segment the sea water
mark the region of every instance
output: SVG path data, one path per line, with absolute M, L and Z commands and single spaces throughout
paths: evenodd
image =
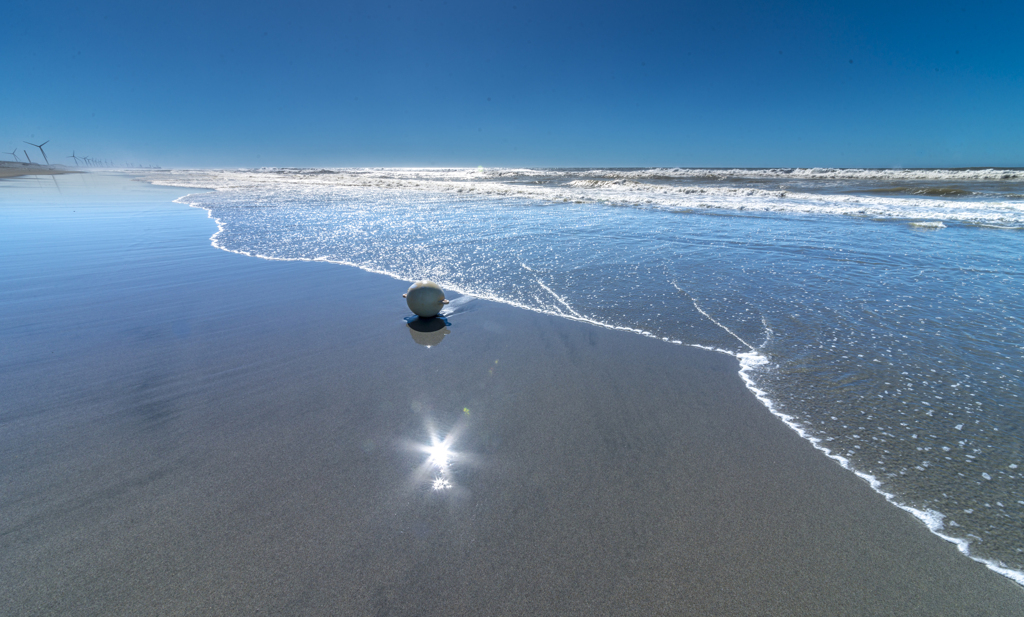
M 1024 235 L 1024 169 L 905 170 L 479 169 L 281 169 L 167 172 L 146 177 L 156 183 L 217 189 L 180 200 L 208 210 L 219 226 L 213 245 L 260 258 L 334 261 L 406 280 L 431 279 L 454 291 L 685 344 L 723 351 L 740 358 L 743 378 L 772 411 L 813 444 L 971 556 L 1024 585 Z

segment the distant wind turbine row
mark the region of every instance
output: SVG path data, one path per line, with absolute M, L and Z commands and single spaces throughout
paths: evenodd
M 83 155 L 81 156 L 77 155 L 77 151 L 73 150 L 72 154 L 65 158 L 72 158 L 75 162 L 76 166 L 101 167 L 115 167 L 115 163 L 109 160 L 99 159 Z M 46 164 L 50 165 L 47 155 L 43 147 L 52 140 L 47 140 L 39 144 L 25 141 L 23 143 L 38 148 Z M 125 163 L 125 167 L 148 169 L 159 169 L 159 167 L 154 166 L 134 165 L 130 163 Z M 22 163 L 21 159 L 18 154 L 17 147 L 9 152 L 4 152 L 14 157 L 14 162 Z M 22 154 L 28 164 L 34 164 L 27 150 L 22 149 Z

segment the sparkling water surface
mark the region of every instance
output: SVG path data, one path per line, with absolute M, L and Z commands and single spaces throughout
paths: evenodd
M 735 354 L 741 360 L 744 377 L 770 408 L 814 444 L 975 558 L 1024 585 L 1024 249 L 1024 171 L 1008 170 L 274 170 L 182 171 L 147 177 L 157 183 L 218 189 L 181 199 L 209 211 L 220 227 L 213 244 L 227 250 L 273 259 L 327 260 L 410 280 L 428 278 L 459 292 Z

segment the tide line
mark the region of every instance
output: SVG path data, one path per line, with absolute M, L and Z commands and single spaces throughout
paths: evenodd
M 672 285 L 681 293 L 689 298 L 698 312 L 699 312 L 709 320 L 715 324 L 735 338 L 748 348 L 751 352 L 756 352 L 756 348 L 747 342 L 730 329 L 715 319 L 709 314 L 701 308 L 695 299 L 682 289 L 678 285 L 675 281 L 671 281 Z
M 576 317 L 582 320 L 585 318 L 577 312 L 562 298 L 548 287 L 539 279 L 537 279 L 537 284 L 550 294 L 571 313 Z

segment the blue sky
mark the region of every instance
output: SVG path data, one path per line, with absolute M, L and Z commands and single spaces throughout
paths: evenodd
M 610 166 L 760 167 L 791 166 L 887 167 L 1024 165 L 1024 2 L 807 2 L 468 2 L 452 0 L 382 0 L 374 3 L 80 2 L 6 0 L 0 27 L 4 88 L 0 89 L 0 151 L 28 148 L 22 141 L 51 140 L 46 154 L 72 164 L 71 151 L 116 161 L 177 167 L 302 166 Z

